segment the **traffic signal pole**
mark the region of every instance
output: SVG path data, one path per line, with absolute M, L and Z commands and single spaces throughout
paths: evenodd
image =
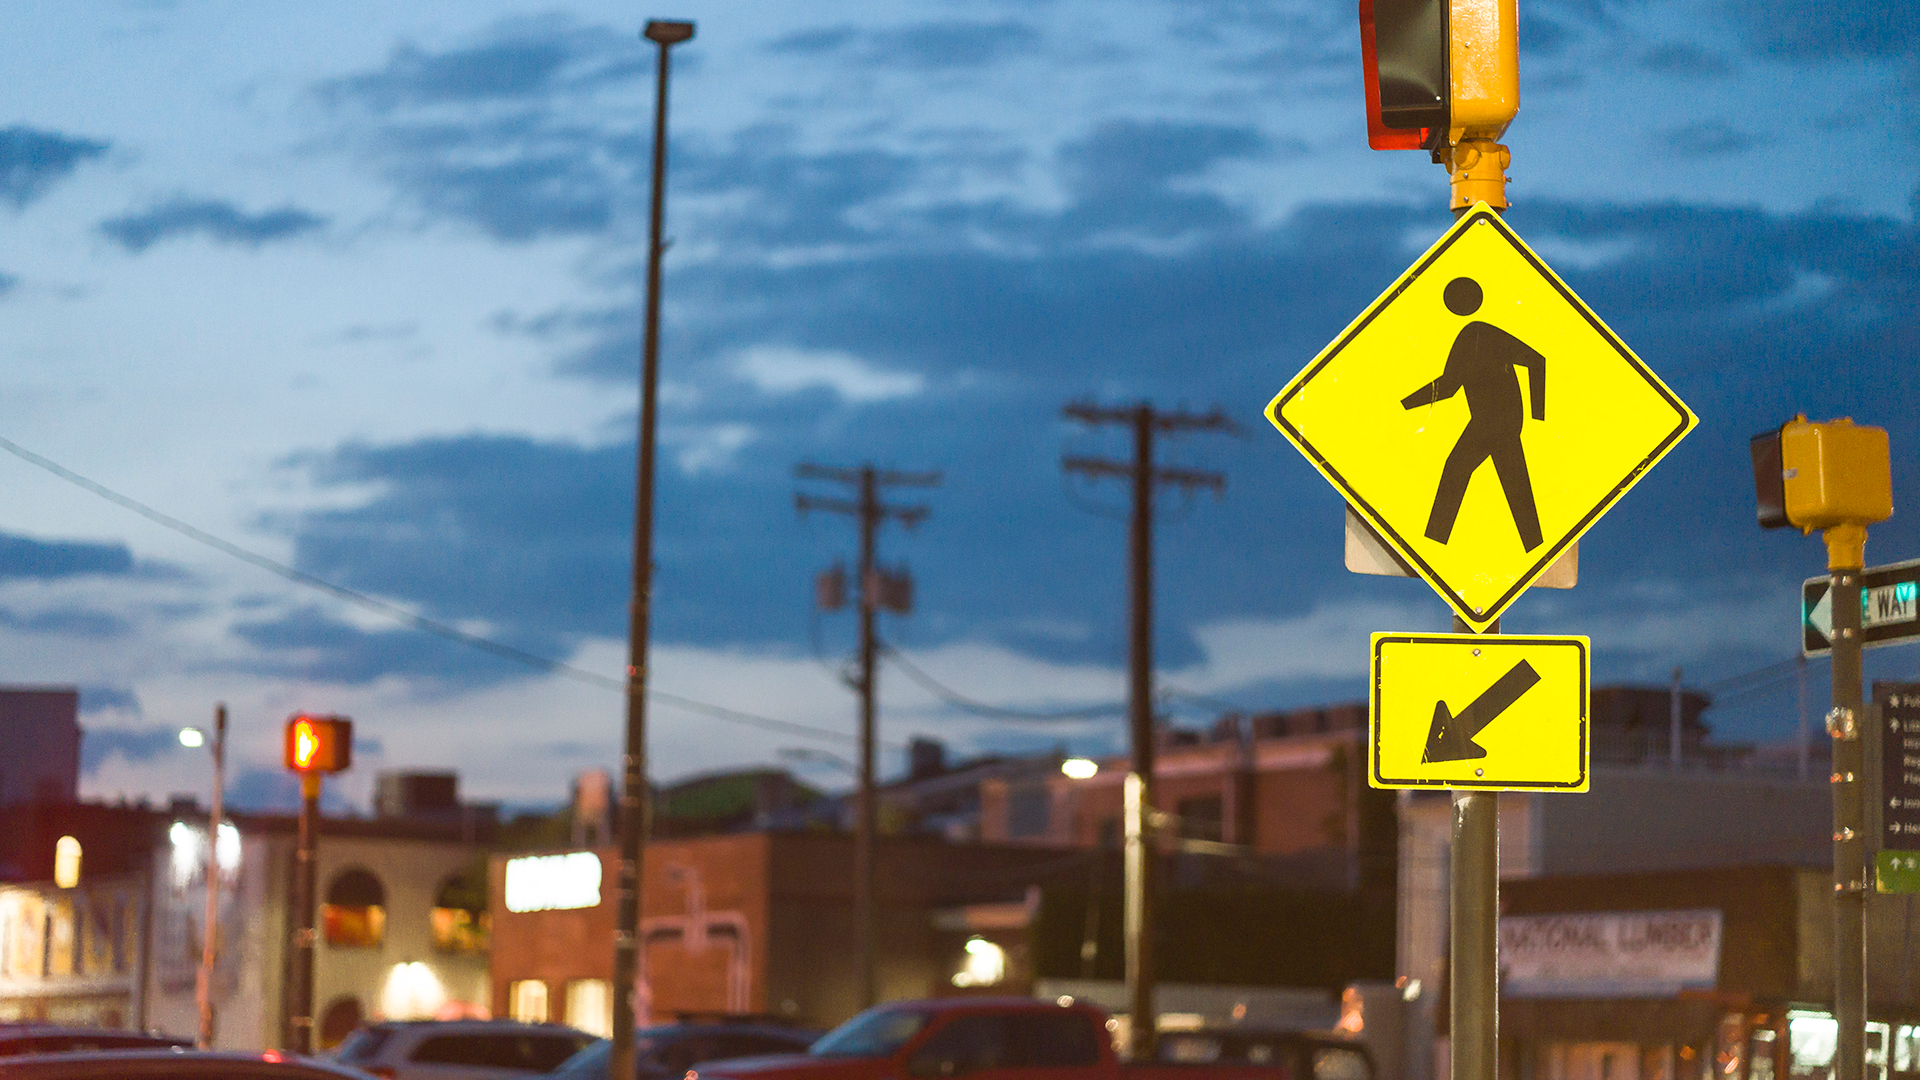
M 1866 967 L 1865 944 L 1865 909 L 1868 887 L 1866 859 L 1865 792 L 1860 628 L 1862 619 L 1860 572 L 1864 568 L 1865 525 L 1848 523 L 1822 530 L 1828 553 L 1833 631 L 1831 658 L 1833 706 L 1827 716 L 1827 729 L 1833 740 L 1832 764 L 1835 1018 L 1838 1029 L 1833 1080 L 1865 1080 Z
M 302 801 L 299 819 L 295 882 L 293 948 L 287 1028 L 285 1035 L 286 1048 L 302 1055 L 311 1053 L 313 1046 L 313 983 L 316 936 L 317 870 L 315 851 L 322 777 L 319 772 L 304 772 L 300 774 Z
M 1869 881 L 1866 820 L 1867 776 L 1860 648 L 1863 616 L 1861 576 L 1869 524 L 1887 519 L 1893 513 L 1889 444 L 1886 430 L 1854 423 L 1848 418 L 1810 424 L 1803 413 L 1776 430 L 1755 435 L 1750 443 L 1759 523 L 1763 528 L 1796 527 L 1804 533 L 1821 530 L 1828 557 L 1831 640 L 1832 704 L 1825 721 L 1832 740 L 1833 902 L 1833 1009 L 1838 1035 L 1832 1067 L 1833 1080 L 1866 1080 L 1865 1031 L 1867 1016 L 1865 917 Z

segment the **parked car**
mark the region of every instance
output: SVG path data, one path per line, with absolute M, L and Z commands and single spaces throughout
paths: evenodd
M 1064 999 L 1065 1004 L 1025 998 L 955 998 L 888 1003 L 861 1013 L 819 1039 L 805 1054 L 711 1062 L 687 1073 L 686 1080 L 888 1080 L 902 1077 L 931 1080 L 968 1076 L 974 1080 L 1309 1080 L 1283 1063 L 1226 1062 L 1208 1063 L 1119 1062 L 1113 1047 L 1106 1014 L 1089 1005 Z
M 35 1024 L 0 1025 L 0 1058 L 29 1054 L 98 1050 L 146 1048 L 190 1047 L 193 1041 L 155 1033 L 95 1027 L 75 1027 Z
M 690 1068 L 705 1062 L 754 1056 L 802 1053 L 820 1036 L 818 1032 L 762 1023 L 744 1023 L 719 1020 L 710 1022 L 684 1022 L 635 1029 L 635 1076 L 641 1080 L 679 1080 Z M 551 1073 L 552 1080 L 606 1080 L 612 1043 L 604 1038 L 579 1051 Z
M 1300 1080 L 1374 1080 L 1376 1071 L 1371 1052 L 1363 1043 L 1325 1032 L 1271 1031 L 1241 1028 L 1203 1029 L 1162 1033 L 1157 1041 L 1157 1058 L 1166 1063 L 1210 1063 L 1283 1064 Z
M 484 1020 L 378 1022 L 354 1030 L 330 1056 L 334 1060 L 389 1080 L 503 1080 L 550 1072 L 596 1039 L 594 1035 L 563 1025 Z
M 272 1052 L 249 1054 L 193 1050 L 177 1048 L 95 1051 L 26 1055 L 6 1059 L 0 1066 L 0 1078 L 7 1080 L 370 1080 L 368 1074 L 332 1062 Z

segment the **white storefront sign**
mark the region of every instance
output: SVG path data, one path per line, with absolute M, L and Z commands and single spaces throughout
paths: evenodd
M 602 864 L 595 852 L 582 852 L 510 859 L 505 866 L 504 899 L 507 910 L 515 913 L 548 910 L 562 910 L 595 907 L 601 902 Z
M 1673 996 L 1685 989 L 1716 988 L 1721 946 L 1722 913 L 1716 909 L 1548 915 L 1506 916 L 1500 920 L 1500 962 L 1503 974 L 1503 993 L 1509 996 L 1571 998 L 1610 997 L 1656 998 Z

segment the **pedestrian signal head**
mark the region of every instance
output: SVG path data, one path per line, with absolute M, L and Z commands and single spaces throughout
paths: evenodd
M 1854 424 L 1848 417 L 1821 423 L 1808 422 L 1803 413 L 1775 430 L 1754 436 L 1750 443 L 1760 526 L 1773 528 L 1791 525 L 1807 532 L 1842 525 L 1866 525 L 1887 519 L 1892 513 L 1889 438 L 1884 428 Z
M 285 739 L 285 765 L 291 770 L 302 773 L 321 773 L 338 772 L 349 768 L 351 760 L 352 724 L 350 720 L 338 717 L 318 717 L 301 714 L 291 718 L 287 723 Z

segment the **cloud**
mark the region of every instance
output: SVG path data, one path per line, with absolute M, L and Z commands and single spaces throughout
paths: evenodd
M 108 148 L 108 143 L 15 125 L 0 130 L 0 201 L 10 202 L 17 211 L 45 195 L 52 186 L 69 175 L 83 162 L 103 155 Z
M 1920 0 L 1824 0 L 1820 3 L 1779 5 L 1760 0 L 1729 0 L 1725 11 L 1756 54 L 1796 60 L 1830 61 L 1853 57 L 1911 56 L 1920 42 Z
M 48 580 L 86 576 L 124 576 L 134 572 L 135 566 L 130 550 L 124 544 L 66 540 L 44 541 L 17 535 L 0 533 L 0 581 L 17 580 Z
M 138 729 L 88 728 L 82 738 L 81 768 L 83 775 L 93 776 L 110 757 L 116 756 L 133 763 L 145 762 L 182 749 L 178 739 L 179 729 L 171 727 L 147 727 Z
M 1733 66 L 1724 56 L 1693 43 L 1669 42 L 1650 48 L 1640 55 L 1638 62 L 1643 69 L 1657 74 L 1691 78 L 1727 78 L 1735 72 Z
M 652 68 L 652 50 L 607 27 L 581 26 L 562 16 L 506 19 L 489 28 L 478 42 L 433 53 L 408 42 L 396 46 L 382 69 L 321 83 L 314 89 L 322 99 L 338 106 L 357 105 L 377 113 L 444 105 L 488 105 L 525 102 L 633 76 Z
M 772 346 L 754 346 L 742 352 L 736 360 L 736 370 L 743 379 L 763 393 L 782 395 L 813 389 L 826 389 L 848 402 L 868 403 L 921 394 L 925 387 L 925 379 L 917 373 L 883 370 L 849 353 L 830 350 L 805 350 Z
M 131 632 L 132 624 L 119 615 L 104 611 L 81 608 L 57 609 L 23 613 L 0 607 L 0 628 L 75 638 L 106 639 L 121 637 Z
M 1233 217 L 1167 249 L 1066 243 L 978 248 L 928 241 L 864 248 L 822 261 L 710 260 L 676 270 L 673 295 L 685 301 L 662 346 L 694 388 L 663 415 L 664 444 L 682 467 L 661 471 L 656 516 L 655 641 L 693 647 L 796 648 L 816 633 L 828 662 L 850 641 L 846 617 L 811 612 L 811 575 L 852 551 L 853 535 L 838 518 L 793 518 L 791 466 L 800 461 L 946 470 L 942 487 L 900 495 L 933 511 L 916 533 L 883 532 L 882 560 L 912 564 L 919 610 L 882 628 L 903 649 L 978 641 L 1039 663 L 1113 670 L 1125 656 L 1125 527 L 1081 511 L 1062 489 L 1061 453 L 1126 457 L 1124 437 L 1062 424 L 1059 406 L 1070 397 L 1224 406 L 1248 428 L 1248 440 L 1166 439 L 1162 461 L 1226 472 L 1227 496 L 1183 506 L 1169 495 L 1156 541 L 1162 670 L 1269 699 L 1315 690 L 1352 695 L 1355 668 L 1314 643 L 1366 628 L 1343 611 L 1383 620 L 1424 586 L 1339 573 L 1340 499 L 1265 427 L 1257 408 L 1409 262 L 1404 236 L 1444 230 L 1445 214 L 1389 203 L 1311 205 L 1268 225 Z M 1702 595 L 1775 575 L 1797 581 L 1797 546 L 1753 529 L 1746 437 L 1796 412 L 1858 416 L 1902 430 L 1920 423 L 1911 401 L 1889 396 L 1920 333 L 1915 226 L 1902 219 L 1672 204 L 1628 206 L 1537 200 L 1509 215 L 1571 284 L 1703 417 L 1703 425 L 1583 542 L 1584 596 L 1599 582 L 1698 576 Z M 347 445 L 289 463 L 321 486 L 374 494 L 288 523 L 301 568 L 556 656 L 623 636 L 630 575 L 633 448 L 473 434 L 383 446 Z M 304 638 L 276 623 L 252 639 L 299 669 L 342 679 L 434 670 L 450 685 L 511 676 L 465 666 L 455 645 L 383 654 L 389 640 L 346 628 Z M 1632 610 L 1617 596 L 1577 609 L 1532 593 L 1515 608 L 1515 626 L 1564 631 Z M 771 348 L 838 360 L 781 375 L 813 389 L 742 393 L 741 358 Z M 941 393 L 901 394 L 874 408 L 842 395 L 873 373 L 911 372 Z M 1920 547 L 1913 521 L 1896 517 L 1874 539 L 1887 552 Z M 1636 637 L 1665 642 L 1667 630 L 1645 621 L 1603 636 L 1623 659 Z M 552 347 L 621 325 L 570 315 Z M 1076 202 L 1025 222 L 1066 235 Z M 1896 503 L 1920 498 L 1915 478 L 1896 465 Z M 1173 168 L 1148 156 L 1132 167 L 1151 184 Z M 1034 633 L 1069 616 L 1085 633 Z M 1734 636 L 1722 647 L 1744 656 L 1757 638 Z M 1249 145 L 1222 137 L 1220 154 Z M 982 209 L 981 229 L 1003 221 Z
M 980 69 L 1011 57 L 1035 53 L 1043 40 L 1039 32 L 1027 23 L 1011 21 L 984 22 L 955 20 L 919 23 L 887 29 L 867 30 L 844 26 L 801 31 L 779 38 L 768 47 L 772 52 L 813 56 L 835 55 L 864 65 L 938 71 Z
M 17 287 L 19 280 L 17 276 L 0 272 L 0 297 L 12 292 Z
M 1685 157 L 1712 157 L 1746 152 L 1760 145 L 1760 140 L 1752 134 L 1735 128 L 1726 121 L 1699 121 L 1661 132 L 1659 138 L 1664 146 L 1675 154 Z
M 249 215 L 230 202 L 179 198 L 136 214 L 128 214 L 101 222 L 98 230 L 130 253 L 139 254 L 158 242 L 175 237 L 199 234 L 217 242 L 257 247 L 265 243 L 293 238 L 317 230 L 326 224 L 327 219 L 291 206 Z
M 80 687 L 80 707 L 82 715 L 105 711 L 124 711 L 137 715 L 141 711 L 137 694 L 130 688 L 91 685 Z

